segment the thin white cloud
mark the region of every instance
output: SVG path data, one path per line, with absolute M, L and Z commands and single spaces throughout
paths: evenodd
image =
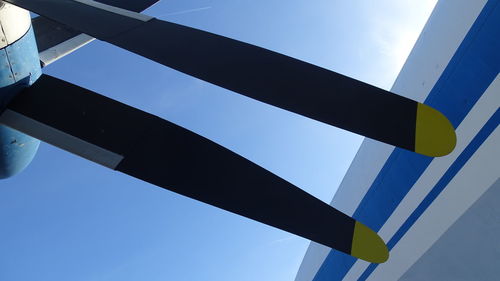
M 191 9 L 183 10 L 180 11 L 163 14 L 157 17 L 166 17 L 168 16 L 181 15 L 196 12 L 207 10 L 212 8 L 211 6 L 207 6 L 205 7 L 195 8 Z
M 290 235 L 290 236 L 272 241 L 268 244 L 272 245 L 279 244 L 291 241 L 297 238 L 298 238 L 298 236 L 292 235 Z

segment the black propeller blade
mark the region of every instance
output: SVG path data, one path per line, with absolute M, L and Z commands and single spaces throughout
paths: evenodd
M 325 69 L 255 46 L 210 33 L 156 19 L 140 14 L 87 0 L 72 1 L 68 0 L 5 0 L 8 2 L 44 16 L 102 40 L 133 52 L 157 62 L 198 78 L 263 102 L 390 144 L 430 156 L 441 156 L 450 153 L 455 146 L 456 138 L 452 125 L 442 114 L 428 106 Z
M 72 84 L 43 74 L 34 84 L 15 97 L 0 117 L 0 122 L 22 132 L 103 165 L 180 194 L 301 236 L 365 260 L 378 263 L 388 259 L 388 250 L 381 238 L 366 226 L 257 165 L 213 142 L 165 120 Z

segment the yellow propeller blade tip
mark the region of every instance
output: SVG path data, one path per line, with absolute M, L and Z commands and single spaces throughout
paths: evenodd
M 456 136 L 455 131 L 451 123 L 442 113 L 427 105 L 419 103 L 417 109 L 416 129 L 415 136 L 415 152 L 433 157 L 444 156 L 452 152 L 456 144 Z
M 386 245 L 380 236 L 375 232 L 360 222 L 356 221 L 355 225 L 353 238 L 351 250 L 351 255 L 369 262 L 376 263 L 382 263 L 386 261 L 389 257 L 389 253 L 388 249 Z

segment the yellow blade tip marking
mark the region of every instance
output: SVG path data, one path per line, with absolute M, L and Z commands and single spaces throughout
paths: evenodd
M 360 222 L 356 221 L 355 225 L 353 238 L 351 250 L 351 255 L 358 258 L 374 263 L 382 263 L 386 261 L 389 256 L 389 252 L 387 246 L 378 234 Z
M 452 152 L 456 144 L 456 136 L 455 131 L 451 123 L 442 113 L 431 107 L 424 104 L 419 103 L 417 107 L 416 132 L 415 133 L 415 152 L 433 157 L 444 156 Z

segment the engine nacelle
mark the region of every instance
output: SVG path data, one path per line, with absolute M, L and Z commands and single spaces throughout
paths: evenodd
M 33 31 L 31 25 L 31 18 L 29 12 L 7 3 L 0 2 L 0 115 L 11 99 L 24 88 L 28 87 L 40 77 L 41 71 L 37 47 Z M 32 160 L 37 151 L 40 141 L 10 128 L 0 125 L 0 179 L 10 177 L 22 171 Z

